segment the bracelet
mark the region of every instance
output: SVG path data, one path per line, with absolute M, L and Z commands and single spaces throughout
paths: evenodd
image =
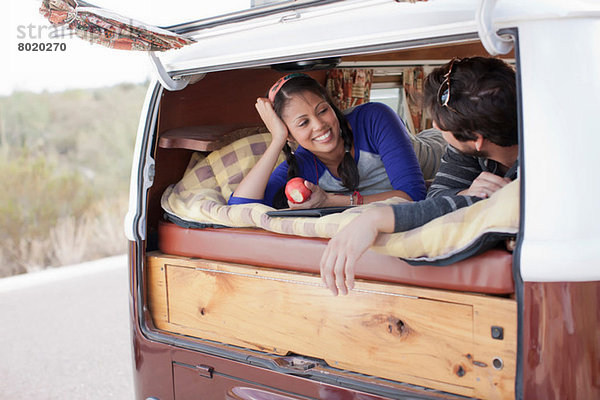
M 363 197 L 357 189 L 351 196 L 352 196 L 351 201 L 351 205 L 353 205 L 354 204 L 353 197 L 355 194 L 357 197 L 357 205 L 362 205 L 364 204 L 364 200 Z

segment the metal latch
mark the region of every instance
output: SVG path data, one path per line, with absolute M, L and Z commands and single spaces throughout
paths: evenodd
M 289 14 L 282 17 L 281 16 L 280 23 L 285 23 L 295 21 L 300 19 L 301 18 L 301 14 L 298 12 L 294 12 L 293 14 Z
M 203 365 L 199 365 L 195 366 L 195 368 L 196 372 L 197 371 L 200 376 L 208 378 L 212 378 L 213 374 L 214 368 L 209 366 Z
M 290 369 L 298 371 L 306 371 L 313 368 L 317 367 L 319 365 L 324 365 L 324 361 L 303 356 L 286 356 L 284 357 L 279 357 L 274 360 L 276 364 L 287 369 Z
M 146 178 L 149 183 L 152 184 L 154 180 L 155 176 L 155 163 L 153 162 L 147 164 L 147 169 Z

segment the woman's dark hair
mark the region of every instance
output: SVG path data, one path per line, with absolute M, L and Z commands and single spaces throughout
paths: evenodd
M 425 106 L 429 109 L 432 117 L 440 129 L 451 132 L 458 141 L 467 141 L 476 139 L 475 132 L 499 146 L 509 146 L 518 144 L 516 85 L 515 72 L 511 66 L 497 58 L 471 57 L 452 61 L 432 71 L 425 80 L 424 93 Z M 445 95 L 450 95 L 445 106 L 446 99 Z
M 323 86 L 308 75 L 300 74 L 286 81 L 274 97 L 273 106 L 275 112 L 281 119 L 283 110 L 294 94 L 308 91 L 321 97 L 330 105 L 339 121 L 345 152 L 343 159 L 338 168 L 338 173 L 343 185 L 351 191 L 357 190 L 359 182 L 359 174 L 357 166 L 351 154 L 354 142 L 352 130 L 345 116 L 333 102 Z M 288 165 L 288 180 L 292 178 L 300 175 L 300 173 L 297 161 L 289 145 L 286 143 L 283 149 Z M 284 207 L 288 207 L 286 201 Z

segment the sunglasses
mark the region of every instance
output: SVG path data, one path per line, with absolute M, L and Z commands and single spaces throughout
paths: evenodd
M 446 107 L 452 111 L 457 113 L 459 112 L 449 105 L 451 94 L 450 79 L 451 75 L 455 62 L 460 61 L 454 57 L 450 63 L 448 71 L 444 76 L 444 79 L 440 85 L 437 95 L 438 104 L 443 107 Z

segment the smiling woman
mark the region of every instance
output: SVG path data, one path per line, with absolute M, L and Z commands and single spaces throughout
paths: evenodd
M 269 99 L 259 98 L 255 106 L 273 137 L 272 142 L 260 160 L 240 184 L 230 199 L 229 204 L 259 202 L 279 208 L 307 208 L 341 206 L 368 203 L 398 196 L 410 200 L 421 200 L 425 194 L 424 180 L 405 127 L 397 115 L 387 106 L 377 103 L 364 104 L 351 110 L 345 115 L 334 105 L 324 87 L 314 79 L 305 74 L 294 73 L 283 77 L 275 83 L 269 92 Z M 309 200 L 299 203 L 287 202 L 281 193 L 286 181 L 295 177 L 304 177 L 306 186 L 312 193 Z M 273 171 L 281 149 L 286 155 L 286 160 Z

